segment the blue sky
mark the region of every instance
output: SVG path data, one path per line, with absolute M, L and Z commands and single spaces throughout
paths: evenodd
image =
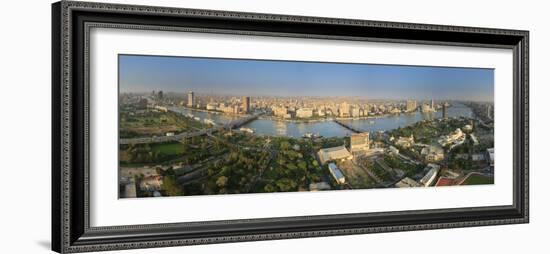
M 280 96 L 364 96 L 369 99 L 423 99 L 493 101 L 494 91 L 494 74 L 492 69 L 462 68 L 360 64 L 283 61 L 209 58 L 200 58 L 160 56 L 119 55 L 119 83 L 121 92 L 149 92 L 153 90 L 168 92 L 185 93 L 190 90 L 196 93 L 211 93 L 215 94 L 259 96 L 263 95 Z

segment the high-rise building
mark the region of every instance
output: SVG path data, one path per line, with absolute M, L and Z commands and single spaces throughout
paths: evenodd
M 188 92 L 188 97 L 187 106 L 189 107 L 193 107 L 195 103 L 194 93 L 191 91 Z
M 296 111 L 296 117 L 299 118 L 309 118 L 313 116 L 313 109 L 309 108 L 301 108 L 297 110 Z
M 430 107 L 431 106 L 425 103 L 423 103 L 421 107 L 421 111 L 424 113 L 427 113 L 432 112 L 432 108 Z
M 433 98 L 431 101 L 430 107 L 431 106 L 432 111 L 433 111 L 437 110 L 435 108 L 435 104 Z
M 246 96 L 243 96 L 242 99 L 242 105 L 244 113 L 249 113 L 250 111 L 250 97 Z
M 350 142 L 350 149 L 352 153 L 357 152 L 365 151 L 369 149 L 369 132 L 362 132 L 364 133 L 353 134 L 351 135 Z
M 355 106 L 351 108 L 351 113 L 350 113 L 352 117 L 360 117 L 360 108 L 357 106 Z
M 350 117 L 350 105 L 346 102 L 344 102 L 340 105 L 339 110 L 339 116 L 342 117 Z
M 448 113 L 447 109 L 448 105 L 446 102 L 442 104 L 442 117 L 443 119 L 447 119 L 448 117 Z
M 406 111 L 409 112 L 414 112 L 416 110 L 417 106 L 416 101 L 414 100 L 408 100 L 406 104 Z
M 367 116 L 369 114 L 369 110 L 370 110 L 368 105 L 365 105 L 363 109 L 364 111 L 363 112 L 363 116 Z
M 272 110 L 274 115 L 278 117 L 285 117 L 288 113 L 288 111 L 286 107 L 282 106 L 278 107 L 273 107 Z

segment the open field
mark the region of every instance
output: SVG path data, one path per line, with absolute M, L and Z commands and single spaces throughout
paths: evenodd
M 472 174 L 461 184 L 464 185 L 471 185 L 488 184 L 492 184 L 494 183 L 494 179 L 490 177 L 480 175 L 476 174 Z
M 207 125 L 177 113 L 171 112 L 165 112 L 149 111 L 136 115 L 131 115 L 124 111 L 120 113 L 120 123 L 119 130 L 120 138 L 150 137 L 153 136 L 164 136 L 168 132 L 179 133 L 189 131 L 196 131 L 194 130 L 210 127 Z
M 155 144 L 151 145 L 151 151 L 156 152 L 169 155 L 183 154 L 185 147 L 185 145 L 179 142 L 174 142 L 170 143 L 163 143 Z
M 367 174 L 365 170 L 356 165 L 354 165 L 352 161 L 349 160 L 338 163 L 338 166 L 345 176 L 346 177 L 346 181 L 352 188 L 357 189 L 361 189 L 372 188 L 376 186 L 376 182 Z

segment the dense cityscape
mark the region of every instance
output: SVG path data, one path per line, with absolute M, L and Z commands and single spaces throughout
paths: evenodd
M 151 91 L 142 93 L 122 92 L 119 96 L 119 188 L 121 198 L 304 191 L 382 188 L 391 188 L 491 184 L 494 180 L 494 149 L 493 102 L 429 99 L 423 100 L 407 99 L 369 100 L 364 96 L 239 96 L 189 91 L 173 92 Z

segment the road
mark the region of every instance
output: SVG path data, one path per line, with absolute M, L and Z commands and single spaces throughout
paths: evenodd
M 148 144 L 155 143 L 174 142 L 178 142 L 184 139 L 191 138 L 197 136 L 207 135 L 224 129 L 232 129 L 237 128 L 250 122 L 258 118 L 258 117 L 264 113 L 259 113 L 242 118 L 231 121 L 225 124 L 221 127 L 216 127 L 205 129 L 197 129 L 196 131 L 192 131 L 181 133 L 176 135 L 168 136 L 148 137 L 119 139 L 119 144 L 123 145 L 134 144 Z
M 187 132 L 171 136 L 146 137 L 138 138 L 133 138 L 119 139 L 119 144 L 123 145 L 134 144 L 145 144 L 158 143 L 180 141 L 184 139 L 191 138 L 197 136 L 201 136 L 218 130 L 218 128 L 211 128 L 209 129 L 205 129 L 197 131 Z

